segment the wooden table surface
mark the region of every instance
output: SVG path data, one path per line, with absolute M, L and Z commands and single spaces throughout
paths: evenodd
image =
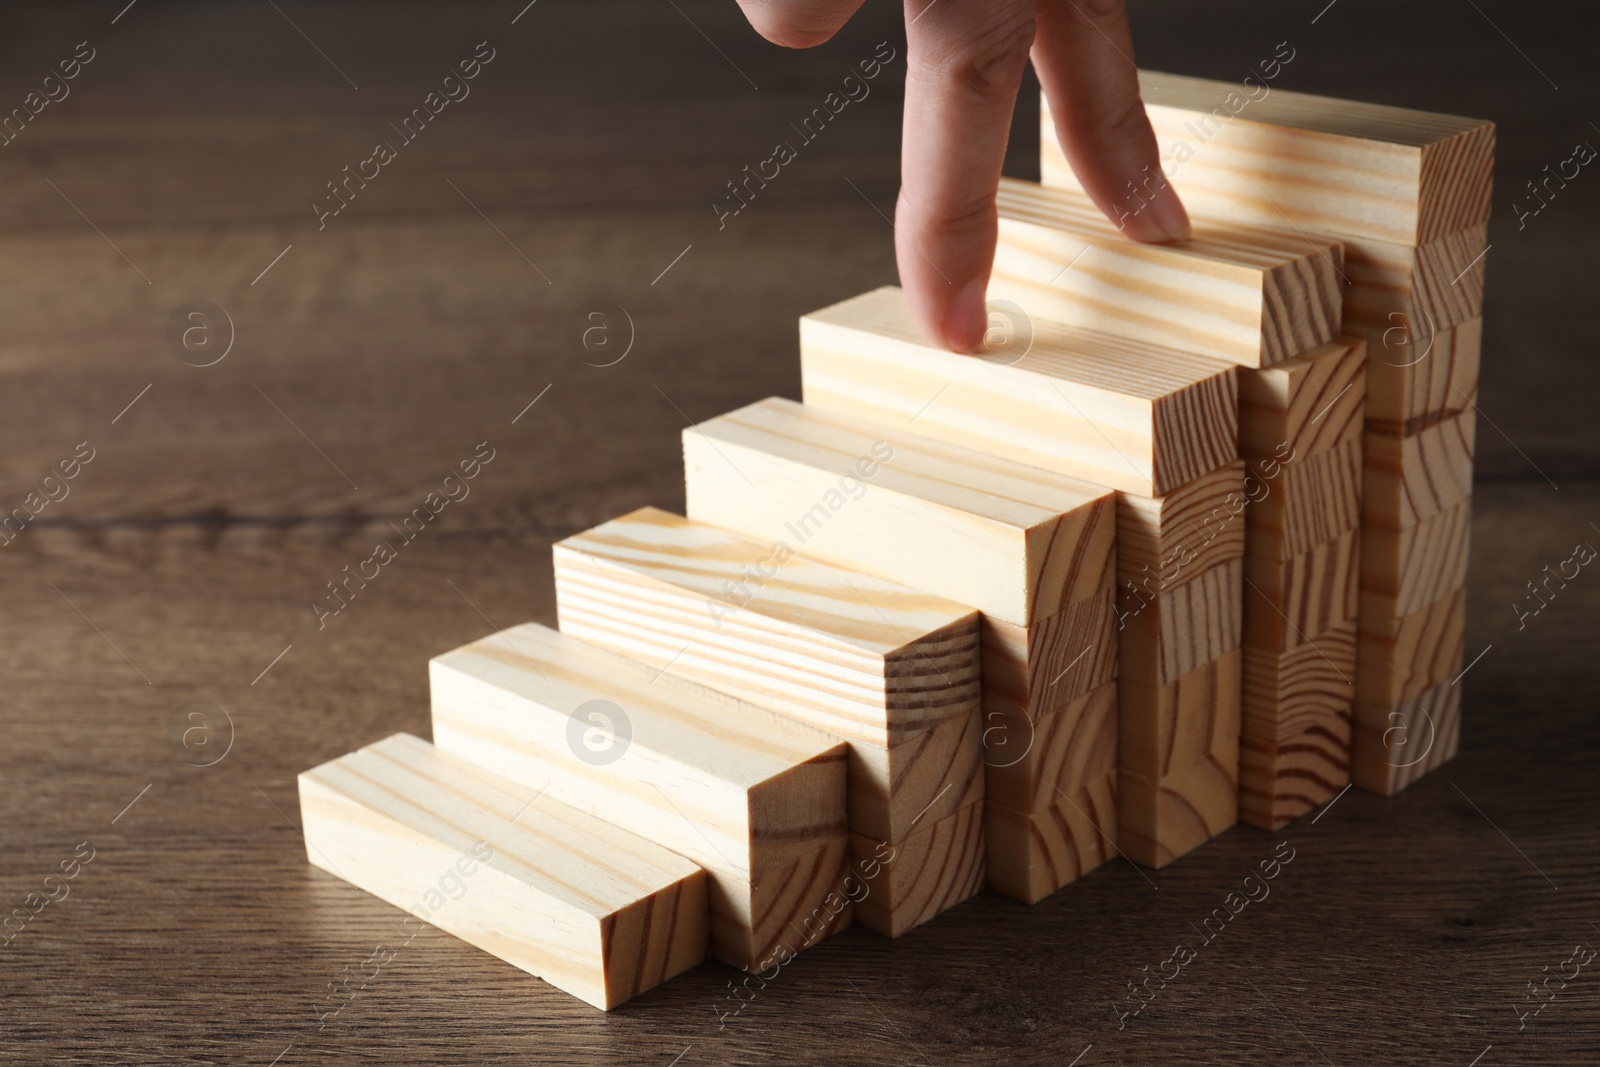
M 551 541 L 646 503 L 680 508 L 679 429 L 768 394 L 797 395 L 796 315 L 895 278 L 890 236 L 904 52 L 899 10 L 876 0 L 829 46 L 788 54 L 757 39 L 728 0 L 351 4 L 95 2 L 0 8 L 0 113 L 20 105 L 62 59 L 93 57 L 0 151 L 0 509 L 48 490 L 57 497 L 1 550 L 3 720 L 0 903 L 32 916 L 0 953 L 0 1061 L 24 1063 L 1083 1063 L 1593 1063 L 1600 1059 L 1600 972 L 1550 981 L 1578 946 L 1600 946 L 1599 576 L 1588 569 L 1519 628 L 1525 584 L 1600 535 L 1594 303 L 1600 175 L 1587 167 L 1519 228 L 1512 205 L 1524 182 L 1600 136 L 1592 44 L 1554 3 L 1456 2 L 1135 3 L 1140 59 L 1149 66 L 1233 79 L 1286 39 L 1297 53 L 1278 85 L 1489 117 L 1500 122 L 1467 644 L 1465 735 L 1460 758 L 1395 800 L 1353 792 L 1276 836 L 1241 827 L 1160 873 L 1118 861 L 1031 909 L 987 893 L 894 943 L 855 929 L 803 955 L 734 1014 L 730 969 L 710 962 L 607 1016 L 437 931 L 420 936 L 351 998 L 338 987 L 391 932 L 392 909 L 309 866 L 297 827 L 296 772 L 395 731 L 428 732 L 425 660 L 498 627 L 552 618 Z M 884 39 L 898 58 L 738 215 L 719 226 L 712 204 Z M 484 440 L 495 458 L 438 520 L 321 628 L 311 605 Z M 598 300 L 624 307 L 634 327 L 627 358 L 602 368 L 568 341 L 570 320 Z M 1213 942 L 1194 928 L 1282 841 L 1295 859 Z M 392 130 L 461 59 L 493 52 L 469 90 L 407 143 Z M 384 139 L 397 155 L 320 229 L 312 204 Z M 1183 941 L 1199 954 L 1139 1015 L 1120 1027 L 1113 1007 Z M 196 299 L 216 306 L 186 349 L 167 340 L 173 312 Z M 1010 172 L 1031 177 L 1036 109 L 1024 93 Z M 75 453 L 92 456 L 67 483 L 43 478 Z M 1554 998 L 1524 1020 L 1531 982 Z

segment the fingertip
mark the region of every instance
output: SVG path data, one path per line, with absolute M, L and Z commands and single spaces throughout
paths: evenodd
M 946 347 L 963 354 L 971 354 L 981 350 L 987 326 L 986 291 L 986 279 L 976 278 L 964 285 L 956 294 L 947 307 L 943 319 L 943 339 Z

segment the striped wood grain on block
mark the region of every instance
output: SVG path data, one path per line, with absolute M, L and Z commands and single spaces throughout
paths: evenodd
M 985 711 L 982 744 L 986 775 L 985 796 L 1018 811 L 1039 811 L 1055 801 L 1058 791 L 1073 796 L 1117 768 L 1118 738 L 1118 686 L 1110 680 L 1061 709 L 1035 720 L 1000 712 Z
M 1358 438 L 1317 454 L 1285 463 L 1274 460 L 1250 464 L 1250 502 L 1245 514 L 1249 553 L 1259 558 L 1287 559 L 1298 556 L 1359 526 L 1362 494 L 1362 441 Z
M 1316 96 L 1273 88 L 1258 97 L 1238 84 L 1155 72 L 1140 72 L 1141 91 L 1168 175 L 1191 212 L 1272 226 L 1363 236 L 1416 246 L 1485 222 L 1489 215 L 1495 133 L 1492 122 Z M 1060 150 L 1046 103 L 1042 108 L 1041 169 L 1046 183 L 1078 187 Z
M 1152 779 L 1125 769 L 1118 771 L 1119 850 L 1136 862 L 1155 869 L 1167 865 L 1232 827 L 1238 820 L 1238 761 L 1228 764 L 1212 757 L 1173 769 L 1159 779 Z
M 1464 590 L 1458 589 L 1447 596 L 1405 616 L 1363 616 L 1360 621 L 1358 648 L 1357 703 L 1390 709 L 1418 697 L 1437 684 L 1450 681 L 1461 668 L 1464 632 Z
M 1298 462 L 1361 436 L 1366 388 L 1367 343 L 1361 339 L 1345 337 L 1267 368 L 1245 368 L 1240 370 L 1240 453 L 1248 459 L 1276 458 L 1288 462 Z
M 1238 648 L 1241 644 L 1244 598 L 1240 580 L 1248 561 L 1235 560 L 1207 570 L 1195 578 L 1150 598 L 1118 604 L 1119 679 L 1162 686 Z
M 536 624 L 525 624 L 435 657 L 430 664 L 433 732 L 441 750 L 525 785 L 547 789 L 551 797 L 656 841 L 698 862 L 751 880 L 845 836 L 846 755 L 842 741 L 762 708 L 706 691 L 704 687 L 650 670 L 615 654 Z
M 1241 734 L 1271 742 L 1287 742 L 1304 733 L 1318 729 L 1337 734 L 1340 722 L 1349 720 L 1354 699 L 1357 668 L 1357 623 L 1352 619 L 1287 652 L 1270 652 L 1246 646 L 1243 650 Z
M 1468 411 L 1475 402 L 1478 390 L 1483 319 L 1475 318 L 1429 335 L 1404 331 L 1387 332 L 1383 341 L 1374 341 L 1369 349 L 1366 418 L 1368 432 L 1397 437 L 1415 434 L 1432 425 Z
M 1361 788 L 1384 795 L 1395 794 L 1455 756 L 1459 742 L 1462 687 L 1446 680 L 1399 705 L 1387 708 L 1358 705 L 1352 743 L 1352 779 Z
M 1466 582 L 1471 522 L 1471 498 L 1416 525 L 1400 531 L 1372 528 L 1363 530 L 1360 589 L 1360 613 L 1364 618 L 1397 617 L 1411 614 L 1444 597 Z
M 981 712 L 975 711 L 951 718 L 930 729 L 917 732 L 893 748 L 881 748 L 857 742 L 850 745 L 849 770 L 849 825 L 852 832 L 896 842 L 909 834 L 915 823 L 936 820 L 984 797 L 985 773 L 982 737 L 984 722 Z
M 1487 224 L 1480 224 L 1442 236 L 1420 247 L 1361 238 L 1342 237 L 1345 248 L 1345 272 L 1349 283 L 1343 292 L 1344 330 L 1376 340 L 1397 326 L 1423 337 L 1482 315 L 1485 276 Z
M 1239 820 L 1262 829 L 1277 830 L 1310 811 L 1331 801 L 1350 781 L 1351 719 L 1343 717 L 1304 731 L 1288 739 L 1271 739 L 1249 735 L 1240 738 L 1239 787 Z
M 998 193 L 999 243 L 989 289 L 990 298 L 1014 301 L 1036 323 L 1043 319 L 1252 366 L 1267 366 L 1333 339 L 1339 333 L 1342 247 L 1333 239 L 1197 220 L 1191 239 L 1171 244 L 1141 244 L 1128 240 L 1083 193 L 1002 177 Z
M 889 286 L 803 316 L 800 322 L 802 381 L 805 404 L 1114 488 L 1157 496 L 1235 458 L 1237 449 L 1237 393 L 1233 368 L 1226 363 L 1133 341 L 1077 330 L 1033 316 L 1031 342 L 1020 357 L 1006 351 L 989 358 L 958 355 L 928 344 L 911 318 L 902 291 Z
M 1160 687 L 1127 679 L 1119 682 L 1119 768 L 1136 772 L 1143 780 L 1155 781 L 1183 767 L 1212 758 L 1227 767 L 1237 762 L 1241 720 L 1241 650 L 1237 649 L 1214 661 L 1209 662 Z
M 771 708 L 850 740 L 886 747 L 980 704 L 978 617 L 973 609 L 899 585 L 810 559 L 779 543 L 770 545 L 652 508 L 644 508 L 557 543 L 553 549 L 560 629 L 653 666 Z
M 1109 585 L 1115 533 L 1115 493 L 1110 489 L 943 442 L 773 397 L 683 430 L 688 517 L 735 531 L 765 543 L 781 540 L 809 557 L 867 573 L 972 606 L 992 618 L 1015 624 L 1035 623 L 1102 592 Z
M 743 884 L 707 870 L 711 878 L 711 954 L 726 963 L 746 970 L 767 971 L 783 954 L 795 954 L 849 926 L 855 915 L 847 895 L 848 838 L 841 837 L 779 869 Z
M 299 775 L 299 789 L 307 852 L 312 863 L 490 953 L 606 1011 L 700 962 L 706 955 L 709 916 L 706 875 L 690 861 L 657 844 L 438 752 L 420 738 L 399 734 Z
M 1033 904 L 1116 856 L 1118 773 L 1110 772 L 1075 795 L 1057 794 L 1052 805 L 1034 812 L 1019 811 L 992 800 L 985 803 L 986 883 L 988 887 L 1025 903 Z
M 1248 646 L 1271 652 L 1284 652 L 1305 644 L 1357 616 L 1360 530 L 1351 530 L 1298 556 L 1282 560 L 1247 555 L 1244 564 L 1244 641 Z
M 1363 526 L 1396 530 L 1413 526 L 1464 502 L 1471 494 L 1475 436 L 1475 410 L 1468 410 L 1405 437 L 1393 437 L 1378 433 L 1367 433 L 1364 443 Z
M 1126 600 L 1130 585 L 1139 594 L 1156 594 L 1206 572 L 1217 565 L 1243 557 L 1247 532 L 1241 518 L 1248 505 L 1245 461 L 1237 459 L 1163 495 L 1153 497 L 1124 492 L 1118 496 L 1116 549 L 1120 599 Z
M 1081 602 L 1048 619 L 1023 627 L 984 617 L 981 623 L 984 708 L 1035 719 L 1052 713 L 1115 676 L 1118 668 L 1118 637 L 1110 587 L 1094 598 Z
M 894 939 L 979 892 L 984 883 L 984 808 L 981 800 L 919 828 L 907 837 L 893 843 L 852 832 L 851 839 L 852 871 L 863 887 L 855 905 L 855 918 L 862 926 Z

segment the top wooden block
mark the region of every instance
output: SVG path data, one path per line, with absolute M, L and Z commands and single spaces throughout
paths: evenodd
M 1235 368 L 1224 362 L 1035 320 L 1030 345 L 1020 357 L 1010 352 L 992 359 L 955 354 L 924 342 L 899 288 L 884 287 L 802 317 L 800 324 L 802 378 L 805 404 L 1091 482 L 1148 496 L 1160 495 L 1232 461 L 1237 456 L 1237 385 Z
M 1189 240 L 1168 244 L 1140 244 L 1123 235 L 1082 192 L 1002 178 L 998 195 L 999 243 L 988 295 L 1015 302 L 1035 321 L 1048 320 L 1257 367 L 1271 365 L 1334 338 L 1341 327 L 1342 247 L 1333 239 L 1292 232 L 1198 220 Z
M 683 431 L 688 517 L 769 542 L 782 540 L 812 557 L 934 592 L 1006 622 L 1027 625 L 1105 591 L 1112 578 L 1116 494 L 1110 489 L 946 443 L 772 397 Z
M 1258 84 L 1253 91 L 1234 83 L 1143 71 L 1141 89 L 1168 176 L 1190 210 L 1198 215 L 1365 237 L 1406 245 L 1421 245 L 1488 220 L 1496 129 L 1486 121 L 1303 94 Z M 1059 149 L 1047 105 L 1042 110 L 1042 171 L 1046 184 L 1079 187 Z

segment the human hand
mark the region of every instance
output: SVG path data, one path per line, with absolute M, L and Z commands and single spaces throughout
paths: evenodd
M 1124 0 L 905 0 L 908 48 L 901 188 L 894 217 L 899 275 L 913 315 L 926 338 L 958 352 L 978 351 L 987 326 L 985 293 L 994 258 L 998 228 L 995 201 L 1014 104 L 1030 54 L 1048 100 L 1061 146 L 1089 197 L 1114 221 L 1126 213 L 1122 231 L 1137 241 L 1165 242 L 1189 236 L 1188 216 L 1171 185 L 1162 179 L 1157 143 L 1141 102 Z M 738 0 L 751 25 L 768 40 L 787 47 L 810 47 L 828 40 L 859 8 L 862 0 Z M 1128 182 L 1148 196 L 1148 209 L 1126 214 Z

